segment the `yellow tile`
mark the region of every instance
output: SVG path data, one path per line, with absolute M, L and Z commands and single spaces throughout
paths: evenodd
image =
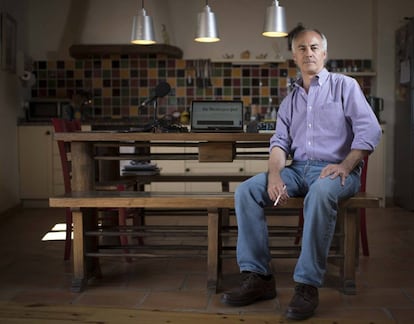
M 288 76 L 291 77 L 295 77 L 297 74 L 297 69 L 295 68 L 289 68 L 288 71 Z
M 241 68 L 239 67 L 235 67 L 237 68 L 233 68 L 231 72 L 231 76 L 234 78 L 235 77 L 241 77 Z
M 222 87 L 223 85 L 223 79 L 221 78 L 212 78 L 212 83 L 214 86 L 215 87 Z
M 149 94 L 149 89 L 145 87 L 141 87 L 140 89 L 139 87 L 139 96 L 142 97 L 147 97 Z
M 149 68 L 148 71 L 148 77 L 151 78 L 157 78 L 157 69 L 153 68 Z
M 102 62 L 102 68 L 105 69 L 111 69 L 112 67 L 112 61 L 108 59 L 103 59 Z
M 175 65 L 176 63 L 176 68 L 183 69 L 186 67 L 186 61 L 184 60 L 176 60 Z
M 173 89 L 174 88 L 176 87 L 176 78 L 167 78 L 167 80 L 166 80 L 170 85 Z
M 267 87 L 261 87 L 260 90 L 260 95 L 264 97 L 268 97 L 270 93 L 269 88 Z
M 138 114 L 138 107 L 136 106 L 130 106 L 129 109 L 129 115 L 132 116 L 137 116 Z
M 93 81 L 93 87 L 96 88 L 102 88 L 102 79 L 100 78 L 94 78 Z
M 130 69 L 121 69 L 120 72 L 120 77 L 126 79 L 128 79 L 130 77 L 129 70 Z
M 186 93 L 185 88 L 181 87 L 177 87 L 179 88 L 176 88 L 176 97 L 185 97 Z
M 251 100 L 250 96 L 244 96 L 243 98 L 242 96 L 242 100 L 245 107 L 246 106 L 250 105 L 251 101 Z

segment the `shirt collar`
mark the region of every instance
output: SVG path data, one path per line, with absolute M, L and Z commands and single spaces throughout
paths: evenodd
M 316 76 L 317 81 L 319 85 L 322 85 L 327 79 L 329 75 L 329 73 L 327 69 L 325 68 L 323 68 Z M 299 79 L 298 78 L 294 84 L 296 86 L 301 86 L 303 85 L 303 81 L 301 76 Z
M 329 73 L 326 68 L 323 68 L 317 75 L 319 85 L 322 85 L 327 79 L 329 75 Z

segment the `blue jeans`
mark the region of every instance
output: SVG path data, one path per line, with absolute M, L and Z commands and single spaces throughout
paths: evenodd
M 321 170 L 329 163 L 317 161 L 307 161 L 303 162 L 294 162 L 282 170 L 281 175 L 290 197 L 305 196 L 303 213 L 304 217 L 304 223 L 301 252 L 294 271 L 294 281 L 318 287 L 322 286 L 324 275 L 326 271 L 326 262 L 335 228 L 339 201 L 352 196 L 359 191 L 362 163 L 352 171 L 346 179 L 344 187 L 341 183 L 341 178 L 329 179 L 331 177 L 319 178 Z M 270 265 L 271 257 L 268 244 L 268 234 L 267 223 L 263 208 L 273 204 L 267 193 L 267 172 L 263 172 L 245 181 L 238 186 L 235 193 L 235 205 L 238 228 L 237 253 L 237 259 L 240 271 L 250 271 L 262 274 L 271 274 Z

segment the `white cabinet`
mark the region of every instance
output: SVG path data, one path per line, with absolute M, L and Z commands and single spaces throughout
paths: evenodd
M 161 173 L 176 174 L 183 174 L 185 170 L 185 160 L 158 160 L 153 162 L 161 169 Z M 171 192 L 178 191 L 182 192 L 186 190 L 186 184 L 183 182 L 154 182 L 145 186 L 145 191 L 167 191 Z M 183 152 L 183 147 L 164 147 L 160 148 L 156 147 L 151 147 L 151 153 L 160 153 L 179 154 Z
M 19 151 L 19 171 L 20 197 L 22 201 L 28 200 L 47 199 L 51 196 L 56 194 L 60 194 L 64 192 L 63 181 L 58 148 L 56 143 L 53 139 L 53 126 L 18 126 Z
M 197 160 L 158 160 L 154 161 L 164 174 L 196 175 L 221 174 L 245 174 L 245 161 L 241 160 L 235 160 L 232 162 L 200 162 Z M 145 186 L 145 191 L 173 191 L 196 192 L 218 192 L 222 190 L 220 182 L 198 182 L 185 181 L 181 182 L 154 182 Z M 193 147 L 151 147 L 151 154 L 164 153 L 175 154 L 192 153 L 197 154 L 199 148 Z M 234 190 L 238 183 L 232 182 L 230 184 L 230 191 L 234 191 Z

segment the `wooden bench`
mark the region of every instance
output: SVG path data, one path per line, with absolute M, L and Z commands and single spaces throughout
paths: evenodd
M 80 292 L 86 287 L 88 278 L 94 275 L 99 275 L 99 269 L 91 259 L 101 256 L 121 256 L 154 257 L 154 255 L 141 253 L 133 254 L 133 248 L 126 254 L 118 252 L 101 254 L 97 251 L 96 246 L 89 237 L 96 228 L 93 218 L 88 216 L 91 209 L 105 207 L 124 208 L 158 208 L 179 209 L 196 207 L 207 211 L 207 288 L 212 291 L 217 292 L 221 267 L 221 260 L 223 253 L 221 238 L 222 225 L 220 209 L 234 209 L 234 193 L 176 193 L 115 191 L 101 192 L 93 191 L 91 192 L 75 192 L 61 196 L 50 198 L 49 203 L 51 207 L 58 207 L 71 208 L 73 213 L 74 241 L 73 240 L 74 268 L 72 291 Z M 337 226 L 340 232 L 337 256 L 341 279 L 343 283 L 343 293 L 350 294 L 355 294 L 355 273 L 357 264 L 358 248 L 358 208 L 374 208 L 379 207 L 380 199 L 363 193 L 358 193 L 357 195 L 340 203 Z M 300 209 L 303 205 L 303 198 L 290 198 L 286 205 L 276 207 L 275 209 Z M 165 254 L 160 257 L 169 257 Z M 125 245 L 120 248 L 125 250 Z

